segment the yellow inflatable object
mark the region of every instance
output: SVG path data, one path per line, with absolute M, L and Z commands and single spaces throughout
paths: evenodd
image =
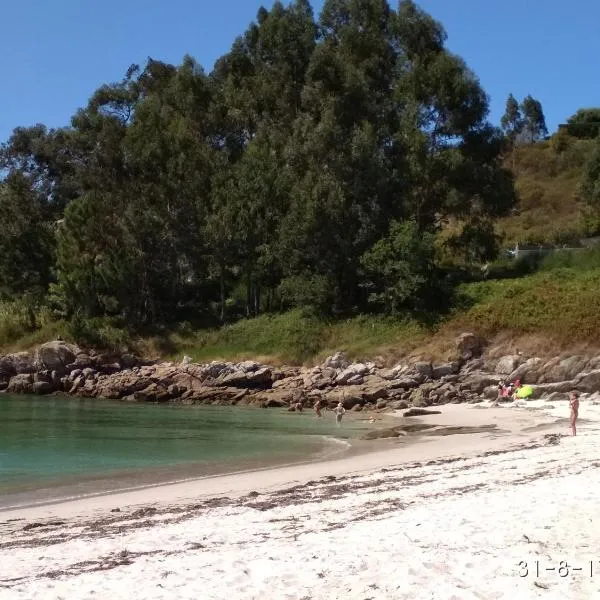
M 533 389 L 530 385 L 526 385 L 520 387 L 515 394 L 516 398 L 523 399 L 528 397 L 532 395 L 533 393 Z

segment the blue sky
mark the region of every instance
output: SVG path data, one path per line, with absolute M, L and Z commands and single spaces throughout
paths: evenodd
M 0 141 L 6 140 L 14 127 L 42 122 L 52 127 L 66 125 L 76 109 L 85 105 L 93 90 L 103 83 L 120 80 L 130 63 L 142 63 L 149 57 L 178 64 L 185 53 L 191 54 L 209 71 L 216 58 L 228 50 L 235 36 L 243 32 L 261 5 L 272 6 L 272 0 L 223 0 L 216 2 L 205 0 L 105 0 L 98 2 L 83 0 L 3 0 L 0 31 L 3 47 L 0 60 L 3 88 L 0 103 Z M 600 81 L 597 68 L 600 44 L 597 28 L 600 21 L 600 2 L 593 0 L 566 2 L 560 0 L 421 0 L 420 5 L 444 24 L 448 33 L 448 48 L 463 57 L 480 78 L 491 99 L 491 120 L 498 124 L 509 91 L 520 99 L 528 93 L 541 100 L 550 131 L 581 106 L 600 106 Z M 321 8 L 323 0 L 313 0 L 316 12 Z

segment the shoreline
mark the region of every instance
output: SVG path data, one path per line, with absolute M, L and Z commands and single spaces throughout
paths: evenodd
M 306 452 L 295 454 L 284 453 L 251 457 L 242 456 L 235 459 L 215 460 L 211 462 L 197 462 L 128 469 L 112 472 L 100 472 L 84 476 L 70 475 L 50 477 L 42 482 L 31 480 L 0 491 L 0 521 L 4 513 L 19 510 L 33 509 L 70 502 L 83 502 L 91 498 L 138 492 L 220 477 L 242 475 L 274 469 L 284 469 L 334 460 L 338 458 L 351 457 L 375 451 L 379 447 L 378 440 L 366 441 L 360 438 L 370 430 L 365 424 L 364 429 L 356 429 L 356 425 L 369 419 L 351 412 L 344 421 L 351 426 L 345 432 L 343 427 L 338 438 L 335 431 L 328 433 L 308 433 L 302 434 L 309 443 Z M 379 426 L 391 425 L 397 420 L 389 414 L 381 414 L 376 418 Z M 285 414 L 288 419 L 313 419 L 311 414 L 294 416 Z M 245 407 L 249 411 L 262 410 L 257 408 Z
M 273 597 L 300 600 L 311 598 L 360 600 L 442 598 L 478 599 L 597 597 L 598 584 L 587 571 L 600 569 L 592 509 L 600 489 L 597 482 L 600 406 L 592 402 L 581 406 L 583 419 L 577 437 L 569 436 L 566 424 L 567 404 L 536 401 L 521 406 L 455 405 L 441 407 L 443 414 L 422 418 L 477 423 L 493 421 L 507 433 L 487 433 L 424 438 L 413 444 L 387 444 L 388 449 L 352 458 L 209 479 L 148 490 L 0 515 L 0 600 L 101 598 L 159 600 L 183 599 L 240 600 Z M 568 577 L 556 575 L 562 560 L 569 563 Z
M 320 477 L 357 475 L 421 460 L 435 460 L 449 456 L 460 457 L 490 451 L 496 451 L 530 443 L 540 435 L 540 426 L 546 433 L 563 432 L 567 429 L 553 417 L 538 411 L 524 411 L 513 406 L 493 407 L 488 403 L 468 405 L 454 404 L 433 407 L 441 410 L 441 414 L 410 418 L 411 423 L 432 423 L 442 426 L 465 426 L 496 425 L 498 429 L 492 429 L 486 432 L 440 436 L 420 434 L 397 438 L 365 441 L 359 439 L 350 441 L 350 448 L 340 451 L 344 454 L 336 458 L 315 456 L 311 459 L 279 465 L 153 483 L 127 489 L 102 491 L 81 497 L 57 498 L 31 505 L 20 505 L 0 509 L 0 522 L 15 519 L 71 518 L 97 512 L 144 505 L 181 504 L 195 500 L 229 495 L 236 497 L 259 490 L 274 491 L 290 484 L 297 484 Z M 386 422 L 401 421 L 402 413 L 387 413 L 382 420 Z

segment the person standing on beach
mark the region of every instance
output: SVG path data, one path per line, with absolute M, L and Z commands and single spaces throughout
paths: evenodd
M 334 410 L 334 412 L 336 415 L 336 421 L 338 425 L 340 425 L 344 414 L 345 410 L 341 401 L 340 401 Z
M 576 436 L 576 422 L 578 417 L 579 403 L 579 398 L 577 392 L 571 392 L 569 397 L 570 417 L 570 421 L 572 433 L 573 436 Z

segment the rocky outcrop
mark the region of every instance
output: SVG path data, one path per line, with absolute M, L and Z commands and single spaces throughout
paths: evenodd
M 76 355 L 81 353 L 80 349 L 62 341 L 52 341 L 44 344 L 38 347 L 35 353 L 34 364 L 37 372 L 42 370 L 54 371 L 61 375 L 67 372 L 67 366 L 75 362 Z
M 588 394 L 600 393 L 600 357 L 570 356 L 544 360 L 538 357 L 492 352 L 486 358 L 484 341 L 478 336 L 468 332 L 455 340 L 459 360 L 444 363 L 408 362 L 386 367 L 381 362 L 351 361 L 340 351 L 314 367 L 276 367 L 251 361 L 237 363 L 216 361 L 206 364 L 194 363 L 189 357 L 178 363 L 143 361 L 130 354 L 99 354 L 59 341 L 44 344 L 32 352 L 13 353 L 0 357 L 0 389 L 12 393 L 47 394 L 58 392 L 81 397 L 102 398 L 132 402 L 167 402 L 252 405 L 268 408 L 309 408 L 319 399 L 324 408 L 332 408 L 340 401 L 348 411 L 381 410 L 412 408 L 417 411 L 445 403 L 474 402 L 497 397 L 499 380 L 519 380 L 534 387 L 533 398 L 543 397 L 552 400 L 562 398 L 572 389 Z

